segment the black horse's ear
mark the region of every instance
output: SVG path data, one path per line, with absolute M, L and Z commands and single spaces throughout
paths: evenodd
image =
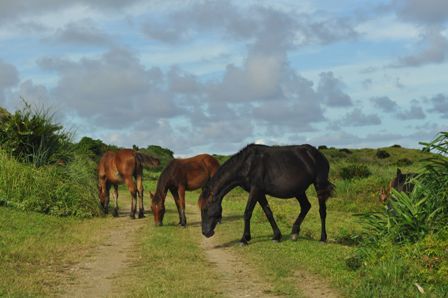
M 402 174 L 401 170 L 399 169 L 401 168 L 397 168 L 397 174 L 396 172 L 397 177 L 401 176 Z

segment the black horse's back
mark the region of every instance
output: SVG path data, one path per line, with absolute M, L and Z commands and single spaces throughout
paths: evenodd
M 254 144 L 250 144 L 238 153 L 241 157 L 239 162 L 250 174 L 250 179 L 249 184 L 256 184 L 270 195 L 283 198 L 297 196 L 306 191 L 310 184 L 314 184 L 319 197 L 327 199 L 333 191 L 333 187 L 328 178 L 330 166 L 328 161 L 324 155 L 314 147 L 310 145 L 269 146 Z

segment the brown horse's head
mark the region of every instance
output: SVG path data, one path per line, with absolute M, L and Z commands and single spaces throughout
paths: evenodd
M 164 200 L 158 193 L 154 194 L 150 191 L 151 202 L 152 200 L 151 207 L 153 213 L 154 219 L 154 221 L 156 226 L 162 226 L 163 224 L 163 220 L 165 212 L 165 209 Z

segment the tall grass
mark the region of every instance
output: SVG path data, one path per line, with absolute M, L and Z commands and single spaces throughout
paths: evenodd
M 8 154 L 0 150 L 0 205 L 4 205 L 17 208 L 17 209 L 35 211 L 53 215 L 64 216 L 72 215 L 82 217 L 88 217 L 100 214 L 97 204 L 97 191 L 95 170 L 95 165 L 91 161 L 84 157 L 75 155 L 72 161 L 66 165 L 52 165 L 37 167 L 31 164 L 20 163 L 13 158 Z

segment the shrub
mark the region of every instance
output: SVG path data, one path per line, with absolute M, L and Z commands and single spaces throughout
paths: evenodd
M 362 164 L 354 164 L 347 166 L 340 169 L 340 175 L 342 179 L 347 180 L 353 179 L 356 178 L 365 178 L 371 175 L 371 173 L 369 169 L 366 165 Z
M 413 161 L 408 158 L 401 158 L 403 159 L 399 159 L 396 164 L 400 167 L 405 166 L 409 166 L 413 164 Z
M 389 147 L 393 148 L 402 148 L 402 146 L 398 144 L 395 144 Z
M 390 155 L 387 151 L 383 150 L 377 150 L 376 153 L 376 157 L 380 159 L 384 159 L 390 157 Z
M 318 150 L 324 150 L 329 148 L 325 145 L 320 145 L 319 147 L 318 145 Z
M 24 102 L 24 107 L 13 114 L 3 118 L 0 128 L 0 143 L 2 148 L 20 161 L 32 163 L 36 166 L 41 166 L 57 162 L 61 160 L 65 162 L 71 157 L 71 152 L 72 147 L 70 143 L 71 135 L 63 129 L 63 127 L 53 121 L 53 115 L 47 110 L 42 108 L 38 109 L 31 107 L 28 103 Z
M 341 152 L 349 154 L 352 154 L 352 151 L 348 149 L 344 148 L 338 150 Z

